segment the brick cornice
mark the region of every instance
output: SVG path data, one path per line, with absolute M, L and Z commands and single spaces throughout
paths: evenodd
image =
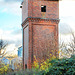
M 31 22 L 41 22 L 41 21 L 54 23 L 58 24 L 60 20 L 59 19 L 55 19 L 45 18 L 33 17 L 27 17 L 21 25 L 22 25 L 22 28 L 26 23 Z

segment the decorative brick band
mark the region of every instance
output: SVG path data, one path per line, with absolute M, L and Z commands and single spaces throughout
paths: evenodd
M 27 17 L 21 25 L 22 25 L 22 28 L 26 23 L 31 22 L 40 22 L 44 21 L 45 22 L 49 22 L 54 23 L 54 21 L 57 25 L 58 24 L 60 20 L 58 19 L 54 19 L 44 18 L 34 17 L 36 18 L 32 17 L 28 17 L 28 19 Z

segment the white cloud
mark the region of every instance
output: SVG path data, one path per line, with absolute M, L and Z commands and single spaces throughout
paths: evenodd
M 65 31 L 66 34 L 66 30 L 68 30 L 69 25 L 71 29 L 75 32 L 75 10 L 74 9 L 75 9 L 75 1 L 70 0 L 69 2 L 68 0 L 62 1 L 59 2 L 59 13 L 60 13 L 60 26 L 63 23 L 67 24 L 67 26 L 63 25 L 63 31 Z M 60 27 L 61 30 L 62 30 L 62 28 Z M 66 27 L 66 30 L 65 30 L 65 27 Z M 67 27 L 68 26 L 68 27 Z
M 1 12 L 5 12 L 13 14 L 20 16 L 21 15 L 21 11 L 20 7 L 21 3 L 20 1 L 14 2 L 16 1 L 6 1 L 2 0 L 4 1 L 0 1 L 0 4 Z
M 15 33 L 15 31 L 13 30 L 12 30 L 8 31 L 10 30 L 6 31 L 0 29 L 1 34 L 0 35 L 1 36 L 0 39 L 2 38 L 3 40 L 7 41 L 7 43 L 11 44 L 15 44 L 16 47 L 20 46 L 21 44 L 22 46 L 22 36 L 21 29 L 18 33 L 18 34 L 11 34 L 14 32 Z M 19 30 L 15 30 L 17 31 Z
M 71 28 L 68 24 L 64 23 L 61 23 L 60 21 L 59 29 L 59 33 L 62 34 L 66 35 L 71 33 Z
M 71 1 L 73 0 L 69 1 L 60 1 L 59 6 L 60 10 L 59 8 L 60 12 L 60 18 L 62 16 L 66 16 L 64 17 L 69 16 L 74 16 L 75 18 L 74 14 L 75 16 L 75 9 L 74 11 L 75 7 L 75 1 Z
M 7 12 L 8 10 L 9 9 L 5 8 L 1 11 L 3 12 Z
M 3 33 L 3 30 L 1 28 L 0 31 L 0 37 Z
M 65 31 L 65 34 L 68 29 L 69 33 L 71 29 L 74 33 L 75 31 L 75 20 L 74 22 L 75 18 L 71 16 L 67 16 L 65 17 L 61 17 L 60 20 L 59 24 L 60 30 L 61 32 L 61 30 Z M 67 24 L 67 25 L 66 26 L 66 24 Z M 65 28 L 66 28 L 66 29 L 65 30 Z M 69 28 L 70 28 L 70 29 L 69 30 Z
M 18 48 L 14 45 L 16 44 L 11 44 L 7 46 L 6 52 L 7 52 L 6 56 L 8 56 L 11 55 L 9 56 L 17 55 L 18 51 L 17 53 Z
M 71 31 L 75 32 L 75 9 L 74 11 L 75 7 L 75 0 L 63 0 L 59 2 L 59 14 L 60 18 L 59 29 L 60 34 L 59 35 L 59 41 L 63 41 L 67 43 L 67 42 L 71 41 Z

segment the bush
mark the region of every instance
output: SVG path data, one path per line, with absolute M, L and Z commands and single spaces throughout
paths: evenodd
M 50 63 L 50 61 L 57 58 L 54 56 L 52 58 L 48 59 L 45 61 L 46 60 L 41 60 L 41 61 L 40 65 L 38 61 L 36 58 L 37 57 L 33 57 L 35 58 L 35 61 L 33 63 L 33 70 L 38 71 L 46 71 L 47 72 L 49 67 L 53 64 Z
M 9 66 L 10 65 L 6 65 L 1 63 L 0 66 L 0 75 L 7 73 Z
M 72 58 L 57 59 L 53 57 L 52 59 L 47 59 L 45 62 L 44 60 L 41 64 L 43 65 L 39 65 L 37 60 L 33 63 L 35 64 L 34 67 L 36 67 L 31 70 L 28 70 L 16 72 L 12 72 L 12 73 L 6 75 L 75 75 L 75 56 L 70 57 Z M 41 67 L 42 67 L 42 68 L 41 69 Z
M 72 58 L 63 59 L 59 59 L 55 60 L 56 59 L 49 61 L 51 62 L 48 62 L 52 64 L 53 65 L 48 68 L 49 71 L 48 72 L 44 71 L 43 72 L 41 75 L 75 75 L 75 56 L 70 57 Z

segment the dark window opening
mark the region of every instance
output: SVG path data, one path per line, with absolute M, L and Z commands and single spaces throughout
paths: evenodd
M 27 69 L 27 64 L 25 64 L 25 69 Z
M 46 6 L 43 6 L 42 4 L 41 8 L 41 12 L 46 12 Z

